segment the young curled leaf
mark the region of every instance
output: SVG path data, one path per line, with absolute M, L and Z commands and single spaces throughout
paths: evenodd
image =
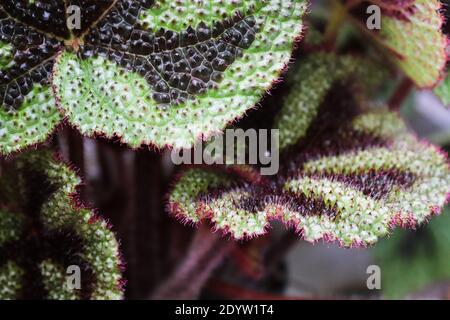
M 68 167 L 57 160 L 47 150 L 20 155 L 15 161 L 8 163 L 0 179 L 0 299 L 120 299 L 122 295 L 121 261 L 117 242 L 107 223 L 91 211 L 78 205 L 76 197 L 76 189 L 81 180 Z
M 383 110 L 358 115 L 332 133 L 340 143 L 335 150 L 327 151 L 317 147 L 307 148 L 287 161 L 285 170 L 272 181 L 266 184 L 253 184 L 218 173 L 209 172 L 202 169 L 189 169 L 178 181 L 170 196 L 169 209 L 186 221 L 197 223 L 205 219 L 210 220 L 215 227 L 237 239 L 252 237 L 266 233 L 270 220 L 279 220 L 294 228 L 304 240 L 314 242 L 319 240 L 336 241 L 343 246 L 362 246 L 372 244 L 385 235 L 395 226 L 414 227 L 426 221 L 431 215 L 436 214 L 446 201 L 450 183 L 450 172 L 446 157 L 433 146 L 426 145 L 407 132 L 402 122 L 395 114 Z
M 386 48 L 386 52 L 397 66 L 420 88 L 434 87 L 441 78 L 447 60 L 445 50 L 447 43 L 447 37 L 440 31 L 444 20 L 440 13 L 441 4 L 439 0 L 390 1 L 385 0 L 370 0 L 373 4 L 381 5 L 381 30 L 368 30 L 375 38 L 379 44 Z M 367 31 L 366 23 L 367 17 L 366 11 L 368 4 L 365 2 L 353 10 L 362 28 Z
M 37 143 L 43 142 L 56 127 L 62 118 L 57 109 L 51 87 L 51 69 L 58 47 L 57 43 L 33 30 L 29 29 L 9 17 L 0 5 L 0 154 L 6 155 Z

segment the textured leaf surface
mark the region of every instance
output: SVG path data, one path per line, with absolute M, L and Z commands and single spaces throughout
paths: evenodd
M 293 84 L 291 91 L 284 100 L 284 106 L 277 115 L 273 127 L 280 130 L 280 149 L 282 150 L 291 145 L 295 144 L 306 134 L 309 127 L 318 114 L 319 109 L 331 88 L 337 83 L 348 83 L 355 79 L 360 79 L 364 88 L 358 89 L 366 89 L 376 87 L 383 77 L 384 73 L 383 69 L 371 62 L 360 58 L 349 56 L 345 56 L 337 57 L 336 55 L 327 53 L 319 53 L 305 58 L 298 68 L 292 71 L 292 75 L 290 80 Z
M 132 14 L 128 8 L 118 6 L 85 38 L 85 52 L 77 55 L 66 53 L 61 56 L 56 67 L 55 83 L 62 108 L 67 114 L 70 121 L 86 134 L 102 133 L 109 137 L 116 135 L 134 148 L 144 143 L 160 146 L 189 147 L 203 135 L 208 136 L 223 129 L 227 124 L 255 105 L 279 74 L 280 70 L 288 63 L 295 39 L 302 32 L 301 18 L 306 6 L 305 1 L 269 1 L 237 1 L 233 4 L 221 6 L 221 2 L 193 1 L 182 1 L 170 4 L 157 2 L 131 21 L 120 19 L 125 13 Z M 184 30 L 179 23 L 185 12 L 192 12 L 192 23 Z M 158 17 L 166 22 L 157 26 L 158 19 L 148 18 L 161 10 L 165 12 Z M 149 28 L 158 30 L 155 34 L 141 25 L 146 20 L 152 20 Z M 110 22 L 117 16 L 117 24 Z M 200 20 L 204 13 L 206 21 Z M 207 17 L 211 10 L 213 17 Z M 81 95 L 81 104 L 77 101 Z
M 320 99 L 310 99 L 314 115 L 303 111 L 307 102 L 301 100 L 302 91 L 291 90 L 280 115 L 294 114 L 299 126 L 285 117 L 275 123 L 299 129 L 299 136 L 283 135 L 280 144 L 287 146 L 280 155 L 281 167 L 277 176 L 260 179 L 246 179 L 244 174 L 233 175 L 193 168 L 188 170 L 177 182 L 169 197 L 169 211 L 187 222 L 197 223 L 210 219 L 214 226 L 237 239 L 257 236 L 265 233 L 271 220 L 280 220 L 297 231 L 303 239 L 313 242 L 320 240 L 337 242 L 344 246 L 358 246 L 372 244 L 385 235 L 395 226 L 414 227 L 427 221 L 430 216 L 439 212 L 447 200 L 450 189 L 450 171 L 446 155 L 436 148 L 421 141 L 407 131 L 406 126 L 397 114 L 372 106 L 356 92 L 350 82 L 336 82 L 328 87 L 309 94 L 325 97 Z M 331 61 L 327 55 L 317 54 L 304 61 L 310 72 L 315 74 L 314 62 Z M 343 70 L 339 68 L 330 68 L 331 73 L 322 72 L 320 76 L 335 79 Z M 307 71 L 304 66 L 305 79 L 314 79 Z M 305 86 L 302 90 L 314 90 L 314 86 Z
M 9 16 L 0 4 L 0 154 L 8 154 L 19 150 L 36 143 L 44 141 L 61 119 L 56 107 L 51 88 L 50 79 L 52 66 L 58 47 L 58 42 L 45 36 L 30 28 L 26 27 Z
M 439 13 L 441 3 L 437 0 L 415 0 L 413 5 L 410 1 L 371 1 L 378 4 L 381 2 L 385 2 L 380 30 L 373 31 L 373 34 L 378 38 L 380 43 L 387 48 L 393 60 L 403 71 L 408 76 L 421 88 L 430 87 L 434 86 L 439 80 L 445 67 L 446 59 L 445 51 L 446 45 L 446 38 L 441 32 L 441 28 L 443 20 Z
M 320 154 L 324 150 L 317 149 L 300 154 L 301 159 L 289 163 L 290 170 L 287 175 L 280 175 L 274 185 L 251 185 L 246 182 L 205 172 L 200 169 L 191 169 L 180 179 L 171 195 L 169 209 L 186 221 L 197 223 L 203 219 L 210 219 L 216 227 L 238 239 L 255 236 L 265 233 L 270 220 L 278 219 L 295 228 L 304 239 L 313 242 L 319 240 L 336 241 L 345 246 L 372 244 L 385 235 L 395 226 L 412 227 L 424 222 L 445 204 L 449 190 L 450 174 L 446 158 L 433 147 L 425 145 L 406 133 L 392 140 L 392 128 L 403 129 L 400 121 L 394 114 L 377 112 L 357 116 L 352 123 L 352 133 L 348 134 L 348 127 L 340 133 L 342 141 L 342 150 L 335 150 L 333 155 Z
M 398 299 L 403 298 L 408 294 L 414 293 L 434 283 L 450 279 L 450 261 L 448 258 L 450 255 L 450 237 L 448 231 L 450 227 L 450 213 L 447 208 L 442 216 L 432 220 L 429 225 L 414 232 L 401 230 L 396 231 L 390 239 L 381 241 L 377 247 L 375 252 L 377 264 L 382 268 L 383 294 L 388 298 Z
M 295 42 L 302 30 L 301 19 L 307 7 L 307 0 L 277 0 L 201 1 L 103 0 L 93 3 L 86 0 L 50 1 L 19 1 L 5 0 L 0 5 L 0 95 L 2 101 L 0 112 L 0 153 L 7 154 L 44 140 L 61 119 L 55 105 L 56 101 L 62 114 L 84 134 L 117 137 L 134 148 L 147 143 L 159 146 L 190 147 L 199 139 L 212 135 L 256 105 L 288 63 Z M 68 29 L 66 8 L 77 4 L 81 9 L 81 29 Z
M 79 207 L 75 202 L 75 189 L 80 183 L 79 178 L 67 167 L 56 160 L 47 151 L 21 155 L 14 163 L 8 164 L 0 182 L 0 299 L 117 299 L 122 297 L 122 288 L 118 244 L 113 234 L 109 229 L 107 223 L 87 209 Z M 73 290 L 68 287 L 67 268 L 74 265 L 81 269 L 81 290 Z

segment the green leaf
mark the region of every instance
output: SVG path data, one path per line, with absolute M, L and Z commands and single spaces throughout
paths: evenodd
M 111 138 L 116 136 L 132 147 L 151 144 L 156 146 L 191 147 L 196 141 L 213 135 L 256 105 L 289 62 L 292 50 L 303 29 L 302 18 L 307 6 L 307 0 L 266 0 L 262 1 L 248 0 L 233 1 L 226 4 L 222 1 L 102 0 L 92 3 L 88 1 L 22 1 L 4 0 L 0 7 L 0 154 L 6 155 L 45 140 L 64 116 L 84 134 L 91 136 L 99 134 Z M 69 29 L 72 16 L 65 12 L 72 5 L 80 6 L 81 29 Z
M 441 31 L 443 19 L 439 12 L 441 4 L 438 0 L 419 0 L 403 2 L 401 1 L 371 1 L 377 4 L 386 3 L 382 8 L 381 30 L 368 31 L 377 39 L 378 43 L 387 49 L 387 53 L 396 65 L 421 88 L 427 88 L 435 86 L 441 77 L 446 63 L 446 56 L 445 51 L 447 40 L 445 36 Z M 364 24 L 360 27 L 367 30 L 365 23 L 367 19 L 367 14 L 364 18 Z
M 47 150 L 32 153 L 24 153 L 11 163 L 7 163 L 4 173 L 0 178 L 0 285 L 0 299 L 118 299 L 122 297 L 121 264 L 117 242 L 107 223 L 91 211 L 77 204 L 76 190 L 81 180 L 65 165 L 58 161 Z M 68 285 L 69 281 L 67 271 L 69 266 L 78 266 L 80 270 L 81 289 L 71 289 Z
M 320 148 L 295 155 L 302 160 L 289 161 L 288 167 L 293 168 L 287 173 L 281 172 L 269 185 L 251 184 L 243 180 L 197 169 L 190 169 L 178 181 L 169 198 L 169 211 L 187 222 L 196 223 L 206 219 L 211 220 L 215 227 L 239 239 L 265 234 L 271 220 L 280 220 L 297 231 L 304 240 L 314 242 L 319 240 L 336 241 L 343 246 L 353 246 L 370 245 L 389 233 L 394 226 L 413 227 L 427 221 L 446 201 L 450 183 L 450 174 L 446 157 L 439 153 L 434 146 L 428 146 L 405 132 L 394 138 L 392 134 L 404 131 L 405 127 L 395 114 L 379 111 L 359 115 L 353 119 L 351 127 L 342 126 L 339 136 L 342 145 L 328 154 L 321 154 Z
M 185 222 L 196 223 L 211 221 L 215 228 L 237 239 L 253 237 L 266 233 L 271 220 L 280 220 L 297 231 L 302 239 L 312 242 L 321 240 L 337 242 L 343 246 L 362 246 L 374 244 L 380 238 L 388 235 L 391 229 L 397 226 L 413 228 L 425 222 L 445 205 L 450 191 L 450 171 L 446 155 L 436 147 L 419 140 L 407 130 L 406 126 L 397 114 L 368 102 L 354 84 L 363 82 L 355 73 L 353 78 L 344 76 L 346 68 L 335 68 L 340 63 L 346 61 L 347 66 L 358 65 L 350 62 L 351 58 L 336 59 L 325 54 L 316 54 L 307 58 L 300 67 L 304 74 L 300 81 L 309 80 L 311 87 L 305 82 L 299 87 L 311 97 L 320 97 L 303 100 L 302 91 L 292 90 L 280 111 L 281 115 L 294 115 L 300 125 L 282 116 L 277 118 L 276 124 L 286 131 L 298 129 L 295 135 L 282 135 L 281 144 L 285 146 L 280 155 L 281 160 L 279 173 L 275 176 L 266 176 L 262 179 L 246 177 L 247 167 L 240 168 L 241 173 L 233 174 L 225 170 L 189 169 L 177 181 L 169 197 L 169 212 Z M 347 79 L 320 87 L 321 78 Z M 324 64 L 329 73 L 318 71 Z M 305 106 L 315 113 L 311 115 L 305 111 Z
M 59 57 L 55 70 L 55 88 L 61 107 L 68 118 L 84 135 L 102 134 L 108 137 L 119 136 L 123 142 L 137 148 L 142 144 L 153 144 L 159 147 L 169 146 L 190 148 L 198 139 L 205 139 L 221 130 L 230 122 L 242 116 L 246 111 L 256 105 L 262 96 L 272 85 L 289 61 L 295 41 L 302 31 L 301 18 L 306 8 L 306 0 L 274 1 L 236 1 L 225 6 L 220 2 L 212 2 L 186 0 L 177 2 L 158 1 L 147 9 L 141 9 L 139 16 L 133 17 L 133 24 L 120 21 L 117 27 L 106 18 L 85 38 L 83 50 L 77 54 L 65 52 Z M 124 9 L 117 5 L 109 15 L 109 19 L 125 15 Z

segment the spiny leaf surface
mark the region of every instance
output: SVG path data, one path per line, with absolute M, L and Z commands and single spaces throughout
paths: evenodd
M 289 61 L 294 42 L 302 30 L 301 18 L 306 8 L 306 1 L 299 0 L 234 1 L 228 4 L 222 1 L 198 1 L 187 0 L 174 2 L 157 1 L 151 6 L 126 5 L 118 2 L 107 16 L 87 35 L 79 53 L 64 52 L 59 58 L 55 70 L 55 87 L 62 108 L 70 121 L 86 135 L 103 134 L 108 137 L 119 136 L 124 142 L 136 148 L 142 144 L 154 144 L 158 146 L 189 147 L 200 138 L 206 138 L 222 129 L 230 122 L 243 115 L 245 111 L 254 106 L 277 78 L 280 72 Z
M 75 195 L 80 179 L 65 165 L 58 161 L 47 151 L 21 154 L 14 162 L 7 163 L 5 171 L 0 179 L 0 299 L 118 299 L 122 297 L 121 262 L 119 257 L 118 244 L 106 222 L 97 216 L 90 210 L 80 207 L 76 202 Z M 80 270 L 81 289 L 72 289 L 67 285 L 71 283 L 67 271 L 69 266 L 78 266 Z
M 340 139 L 351 139 L 356 146 L 349 150 L 336 150 L 336 155 L 321 155 L 319 150 L 301 155 L 302 161 L 291 161 L 289 174 L 278 176 L 270 186 L 253 185 L 233 178 L 192 168 L 179 180 L 170 197 L 169 210 L 185 221 L 196 223 L 209 218 L 216 227 L 238 239 L 264 234 L 271 220 L 278 219 L 295 228 L 304 240 L 314 242 L 319 240 L 336 241 L 344 246 L 358 246 L 372 244 L 386 235 L 393 226 L 413 227 L 424 222 L 446 203 L 450 182 L 450 173 L 446 158 L 433 147 L 423 144 L 407 133 L 394 140 L 390 134 L 391 128 L 400 126 L 401 122 L 394 114 L 375 112 L 355 117 L 352 126 L 353 133 L 347 137 L 341 132 Z
M 5 4 L 0 4 L 0 154 L 10 154 L 31 145 L 44 141 L 55 128 L 61 117 L 57 110 L 51 87 L 51 71 L 59 46 L 58 41 L 48 37 L 32 28 L 27 26 L 11 17 L 8 12 L 4 10 L 3 6 L 12 5 L 8 0 Z
M 306 133 L 312 121 L 316 118 L 320 107 L 326 97 L 326 93 L 331 89 L 334 84 L 339 83 L 353 82 L 356 78 L 361 80 L 361 90 L 367 91 L 376 87 L 381 81 L 386 72 L 382 67 L 368 60 L 352 56 L 337 56 L 331 53 L 318 53 L 304 58 L 299 67 L 291 71 L 291 75 L 288 80 L 293 83 L 291 90 L 293 92 L 285 97 L 283 107 L 277 115 L 273 127 L 280 130 L 280 149 L 282 150 L 289 146 L 297 143 Z
M 211 220 L 216 228 L 238 239 L 257 236 L 265 233 L 271 220 L 280 220 L 297 231 L 303 239 L 313 242 L 320 240 L 337 242 L 343 246 L 361 246 L 375 243 L 379 238 L 387 235 L 393 227 L 398 226 L 412 228 L 427 221 L 430 216 L 437 214 L 446 202 L 450 188 L 450 171 L 447 157 L 436 147 L 419 140 L 409 132 L 398 115 L 379 107 L 372 106 L 356 92 L 350 82 L 337 82 L 318 92 L 313 116 L 294 109 L 303 108 L 303 104 L 294 102 L 302 97 L 302 91 L 292 90 L 284 106 L 304 124 L 298 137 L 287 136 L 288 142 L 279 141 L 290 148 L 284 148 L 280 156 L 282 166 L 277 176 L 260 179 L 244 179 L 245 175 L 233 175 L 193 168 L 186 171 L 177 182 L 169 198 L 169 211 L 186 222 L 199 223 L 205 220 Z M 306 66 L 316 59 L 320 61 L 327 57 L 320 54 L 305 61 Z M 334 80 L 339 69 L 332 69 L 332 74 L 321 74 Z M 284 121 L 285 125 L 293 126 L 291 121 Z M 282 109 L 281 114 L 289 113 Z
M 302 32 L 302 18 L 307 6 L 307 0 L 263 0 L 215 1 L 182 0 L 178 1 L 148 0 L 104 0 L 93 2 L 85 0 L 49 1 L 19 1 L 5 0 L 0 5 L 0 154 L 6 155 L 42 141 L 53 131 L 64 116 L 84 134 L 117 137 L 134 148 L 149 143 L 156 146 L 191 147 L 197 140 L 211 136 L 255 106 L 288 63 L 296 40 Z M 77 5 L 81 11 L 81 29 L 69 29 L 72 18 L 66 10 Z

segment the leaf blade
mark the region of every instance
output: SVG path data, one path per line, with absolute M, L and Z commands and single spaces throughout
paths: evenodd
M 302 0 L 291 0 L 283 3 L 271 0 L 259 5 L 258 11 L 252 11 L 252 15 L 237 17 L 235 21 L 227 17 L 229 26 L 212 38 L 219 49 L 219 55 L 210 62 L 200 54 L 202 42 L 190 44 L 189 29 L 185 35 L 167 31 L 161 32 L 163 44 L 152 42 L 153 49 L 147 48 L 144 54 L 135 52 L 132 43 L 124 38 L 120 40 L 116 47 L 112 47 L 109 56 L 105 52 L 106 48 L 101 48 L 103 42 L 101 28 L 109 28 L 107 20 L 87 37 L 85 53 L 98 49 L 101 58 L 86 56 L 87 63 L 96 64 L 102 74 L 108 77 L 107 72 L 112 70 L 112 74 L 104 81 L 114 81 L 113 77 L 120 77 L 120 67 L 114 68 L 105 58 L 124 64 L 126 70 L 136 72 L 142 65 L 149 70 L 141 70 L 145 76 L 133 74 L 133 89 L 140 89 L 132 95 L 131 102 L 124 99 L 123 106 L 135 115 L 116 113 L 124 128 L 117 127 L 103 118 L 109 103 L 101 103 L 109 98 L 103 93 L 98 96 L 99 102 L 92 103 L 90 107 L 96 117 L 92 119 L 84 115 L 84 106 L 70 103 L 75 97 L 64 78 L 69 78 L 68 64 L 81 66 L 86 61 L 81 61 L 81 57 L 67 54 L 60 59 L 55 68 L 55 85 L 58 97 L 61 101 L 61 107 L 68 115 L 69 120 L 86 135 L 103 134 L 109 137 L 117 136 L 134 148 L 144 144 L 153 144 L 159 147 L 170 146 L 178 148 L 192 146 L 198 139 L 205 139 L 224 128 L 228 123 L 242 116 L 245 111 L 255 106 L 260 98 L 278 77 L 281 71 L 289 61 L 292 48 L 302 29 L 300 19 L 306 8 L 306 2 Z M 180 47 L 186 56 L 192 51 L 192 59 L 198 56 L 203 66 L 190 69 L 192 73 L 184 73 L 190 80 L 185 98 L 185 86 L 179 83 L 167 86 L 170 77 L 181 76 L 169 70 L 165 81 L 161 78 L 163 70 L 181 67 L 185 60 L 181 58 L 180 65 L 159 65 L 167 53 L 168 58 L 177 54 L 177 49 L 169 49 L 169 37 L 185 37 L 188 42 Z M 89 73 L 81 73 L 78 78 L 71 78 L 79 83 L 84 91 L 92 90 L 87 83 L 96 85 L 97 77 Z M 210 75 L 223 78 L 208 82 L 208 87 L 195 76 L 196 72 L 207 72 L 209 77 L 208 65 L 213 65 L 214 71 Z M 154 35 L 147 30 L 129 29 L 126 34 L 153 39 Z M 226 63 L 229 52 L 236 52 L 236 57 Z M 123 88 L 124 82 L 116 81 L 115 86 Z M 139 98 L 138 107 L 133 109 L 133 101 Z M 167 90 L 178 97 L 173 101 Z M 113 90 L 114 95 L 121 95 L 120 90 Z M 237 42 L 244 47 L 235 49 Z M 247 19 L 255 20 L 256 26 Z M 257 3 L 250 0 L 242 3 Z M 254 34 L 253 28 L 257 28 L 258 32 Z M 117 49 L 122 46 L 126 52 Z M 121 58 L 113 57 L 115 52 Z M 151 91 L 145 81 L 151 84 Z M 107 88 L 103 87 L 103 92 L 107 92 Z M 137 50 L 143 50 L 141 45 Z
M 7 169 L 0 179 L 0 191 L 2 195 L 2 201 L 0 205 L 0 216 L 6 214 L 12 216 L 12 222 L 0 226 L 0 281 L 6 283 L 6 291 L 0 290 L 0 297 L 5 298 L 30 298 L 49 299 L 53 298 L 100 299 L 120 299 L 122 295 L 121 264 L 118 243 L 106 222 L 88 209 L 78 205 L 76 195 L 76 188 L 80 185 L 80 180 L 73 171 L 56 159 L 50 152 L 44 150 L 19 155 L 14 162 L 7 164 Z M 81 289 L 75 291 L 67 288 L 66 269 L 73 265 L 81 269 Z M 1 235 L 5 232 L 12 235 L 2 241 Z M 28 274 L 33 271 L 41 273 L 39 278 Z M 13 230 L 4 230 L 9 226 Z M 49 273 L 50 269 L 57 273 Z

